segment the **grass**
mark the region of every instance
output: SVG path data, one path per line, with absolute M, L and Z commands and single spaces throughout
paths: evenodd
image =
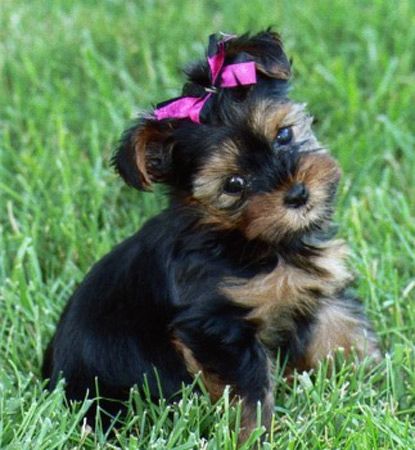
M 163 402 L 156 405 L 132 391 L 131 404 L 141 413 L 131 414 L 114 438 L 90 432 L 79 424 L 87 403 L 67 409 L 61 387 L 51 394 L 46 393 L 39 374 L 44 349 L 67 298 L 93 262 L 165 205 L 159 194 L 138 194 L 124 187 L 110 169 L 108 161 L 117 138 L 137 111 L 177 94 L 182 81 L 178 66 L 202 54 L 209 33 L 219 30 L 242 32 L 275 24 L 285 39 L 287 52 L 294 58 L 294 98 L 308 103 L 318 119 L 317 133 L 341 162 L 344 172 L 337 215 L 339 234 L 349 242 L 353 251 L 351 263 L 359 277 L 358 289 L 381 340 L 386 359 L 378 368 L 353 367 L 352 361 L 339 361 L 337 372 L 327 377 L 324 363 L 314 375 L 298 374 L 291 387 L 279 380 L 276 394 L 277 404 L 274 427 L 264 449 L 415 449 L 415 353 L 414 348 L 415 302 L 415 159 L 413 125 L 415 121 L 415 3 L 411 0 L 397 2 L 349 0 L 304 2 L 297 0 L 208 1 L 36 0 L 1 0 L 0 17 L 0 447 L 10 449 L 230 449 L 235 448 L 235 429 L 238 425 L 238 408 L 230 406 L 227 394 L 214 406 L 206 396 L 196 396 L 184 388 L 182 402 L 167 408 Z

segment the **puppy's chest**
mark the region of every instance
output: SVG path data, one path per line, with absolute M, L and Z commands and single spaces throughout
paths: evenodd
M 343 241 L 337 240 L 329 242 L 318 248 L 315 254 L 306 258 L 302 257 L 281 258 L 278 264 L 270 273 L 260 274 L 248 279 L 233 278 L 224 280 L 221 290 L 234 303 L 247 307 L 250 311 L 247 315 L 247 319 L 258 325 L 259 337 L 267 344 L 272 344 L 278 334 L 294 330 L 296 317 L 308 317 L 312 319 L 322 300 L 333 297 L 349 283 L 352 278 L 345 264 L 347 248 Z

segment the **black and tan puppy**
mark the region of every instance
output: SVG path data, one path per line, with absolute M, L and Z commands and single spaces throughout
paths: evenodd
M 69 399 L 83 399 L 87 390 L 94 396 L 96 376 L 101 396 L 125 400 L 132 385 L 142 385 L 145 375 L 154 398 L 159 396 L 155 368 L 166 398 L 174 398 L 181 386 L 199 372 L 213 399 L 217 399 L 229 384 L 234 395 L 243 399 L 243 429 L 241 440 L 245 439 L 256 425 L 257 402 L 262 402 L 262 423 L 269 428 L 274 404 L 272 388 L 271 367 L 278 353 L 285 358 L 290 368 L 310 369 L 341 346 L 348 354 L 353 347 L 360 356 L 379 357 L 377 343 L 359 303 L 346 292 L 352 277 L 346 267 L 347 248 L 342 241 L 329 238 L 326 232 L 329 228 L 340 171 L 335 161 L 318 142 L 311 129 L 311 120 L 301 105 L 291 102 L 286 96 L 290 68 L 276 35 L 266 32 L 253 37 L 233 38 L 226 46 L 226 58 L 230 64 L 238 58 L 255 62 L 257 81 L 254 85 L 216 89 L 198 123 L 187 118 L 142 118 L 125 133 L 114 159 L 115 166 L 128 184 L 142 190 L 155 182 L 162 182 L 170 189 L 171 203 L 167 209 L 149 221 L 139 232 L 122 243 L 95 265 L 69 301 L 46 354 L 44 372 L 53 389 L 61 373 L 66 380 L 66 392 Z M 201 63 L 190 70 L 191 83 L 185 87 L 185 95 L 208 84 L 208 66 Z M 100 404 L 114 414 L 120 405 L 109 402 Z

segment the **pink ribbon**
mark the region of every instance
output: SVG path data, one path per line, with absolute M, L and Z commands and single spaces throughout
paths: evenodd
M 217 87 L 222 88 L 230 88 L 242 85 L 247 85 L 256 84 L 257 80 L 255 63 L 252 61 L 230 64 L 224 66 L 225 56 L 225 42 L 233 37 L 228 36 L 220 41 L 216 45 L 216 52 L 207 58 L 210 69 L 211 75 L 212 88 L 206 89 L 206 93 L 200 97 L 188 97 L 186 96 L 171 100 L 158 106 L 154 111 L 155 119 L 160 120 L 170 118 L 183 119 L 188 118 L 194 122 L 199 124 L 201 123 L 200 116 L 201 112 L 207 101 L 211 98 Z

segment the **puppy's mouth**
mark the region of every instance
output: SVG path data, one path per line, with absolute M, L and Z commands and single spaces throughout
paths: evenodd
M 300 158 L 296 171 L 286 180 L 273 191 L 253 196 L 245 209 L 243 221 L 244 234 L 250 239 L 259 239 L 274 243 L 279 242 L 284 239 L 298 235 L 302 235 L 315 229 L 322 229 L 330 222 L 333 211 L 333 204 L 340 176 L 340 170 L 335 160 L 325 153 L 304 155 Z

